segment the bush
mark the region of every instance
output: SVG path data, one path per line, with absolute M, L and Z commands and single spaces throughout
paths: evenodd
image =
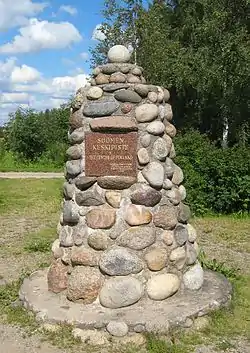
M 192 208 L 194 214 L 203 214 L 209 211 L 221 213 L 249 212 L 250 206 L 250 147 L 237 146 L 224 149 L 216 147 L 206 136 L 192 130 L 178 136 L 175 140 L 176 154 L 177 152 L 176 162 L 183 170 L 185 177 L 185 185 L 187 189 L 187 202 Z
M 19 159 L 26 161 L 36 161 L 43 156 L 43 159 L 47 157 L 50 161 L 54 161 L 58 156 L 61 162 L 62 160 L 61 154 L 65 151 L 64 146 L 61 153 L 61 147 L 66 145 L 67 141 L 67 135 L 69 115 L 69 108 L 63 106 L 57 109 L 47 110 L 44 112 L 37 112 L 31 109 L 21 110 L 23 109 L 18 109 L 15 113 L 10 116 L 10 119 L 6 125 L 5 130 L 5 134 L 6 148 L 10 151 L 17 155 Z M 58 165 L 60 161 L 56 161 Z

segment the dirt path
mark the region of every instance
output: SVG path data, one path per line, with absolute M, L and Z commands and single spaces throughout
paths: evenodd
M 31 178 L 44 179 L 63 178 L 64 176 L 64 174 L 60 172 L 0 172 L 0 179 L 27 179 Z
M 16 327 L 5 325 L 0 325 L 0 353 L 66 353 L 66 351 L 57 348 L 50 345 L 45 342 L 41 342 L 38 336 L 34 335 L 25 338 L 24 332 Z

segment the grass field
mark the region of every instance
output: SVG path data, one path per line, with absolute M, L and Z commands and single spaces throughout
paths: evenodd
M 50 251 L 51 243 L 56 237 L 56 227 L 59 219 L 63 180 L 32 180 L 22 179 L 18 180 L 0 180 L 0 282 L 6 280 L 9 284 L 0 286 L 0 322 L 24 326 L 29 332 L 38 330 L 33 317 L 22 308 L 13 306 L 13 302 L 18 298 L 18 291 L 20 284 L 20 277 L 34 270 L 49 265 L 51 258 Z M 218 311 L 210 316 L 210 325 L 200 332 L 179 333 L 174 331 L 168 338 L 161 339 L 153 337 L 147 337 L 147 349 L 141 352 L 158 353 L 192 353 L 197 346 L 211 346 L 219 352 L 239 352 L 232 350 L 242 346 L 242 351 L 247 352 L 250 336 L 250 217 L 222 217 L 214 217 L 196 218 L 191 221 L 198 231 L 204 261 L 208 267 L 222 272 L 232 280 L 234 287 L 234 298 L 230 308 Z M 86 352 L 73 338 L 68 327 L 62 327 L 58 333 L 44 333 L 41 337 L 61 347 L 73 347 L 71 352 Z M 139 350 L 130 350 L 126 347 L 123 352 L 140 353 Z M 101 352 L 111 352 L 109 349 Z

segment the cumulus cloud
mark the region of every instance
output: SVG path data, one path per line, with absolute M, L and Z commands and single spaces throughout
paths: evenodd
M 68 13 L 68 14 L 72 15 L 72 16 L 77 14 L 77 9 L 72 6 L 68 5 L 61 5 L 59 9 L 59 11 L 63 11 Z
M 24 84 L 15 84 L 15 91 L 22 92 L 37 93 L 47 95 L 49 95 L 54 98 L 69 98 L 70 95 L 75 93 L 78 88 L 85 86 L 88 82 L 88 75 L 82 73 L 72 76 L 63 76 L 55 77 L 51 79 L 43 79 L 35 83 L 26 85 Z
M 103 25 L 99 24 L 94 28 L 92 35 L 92 39 L 95 40 L 97 40 L 102 41 L 106 39 L 106 35 L 105 35 L 102 30 L 102 26 Z
M 25 103 L 29 102 L 30 95 L 27 93 L 21 92 L 23 93 L 12 92 L 8 92 L 10 93 L 2 93 L 2 95 L 0 97 L 0 102 L 3 104 L 8 104 L 21 103 Z
M 18 66 L 16 57 L 11 57 L 0 63 L 0 125 L 1 125 L 8 120 L 8 114 L 15 111 L 20 106 L 24 107 L 28 106 L 37 110 L 43 110 L 49 108 L 54 108 L 58 107 L 62 104 L 68 102 L 69 98 L 81 87 L 88 85 L 89 76 L 87 74 L 83 73 L 81 68 L 79 68 L 67 76 L 60 76 L 49 78 L 45 78 L 36 68 L 23 64 Z
M 36 81 L 40 78 L 41 75 L 39 71 L 32 67 L 25 65 L 23 65 L 19 67 L 18 66 L 14 67 L 14 68 L 11 74 L 11 82 L 14 83 L 26 83 Z
M 79 32 L 74 25 L 68 22 L 62 22 L 58 23 L 45 21 L 40 21 L 34 18 L 29 20 L 29 23 L 25 26 L 20 28 L 19 31 L 20 35 L 16 35 L 13 40 L 13 41 L 5 44 L 0 47 L 0 53 L 8 54 L 17 53 L 25 53 L 38 51 L 42 49 L 60 49 L 65 48 L 76 42 L 79 42 L 82 38 Z
M 27 22 L 29 17 L 33 16 L 43 11 L 48 4 L 45 2 L 37 2 L 35 3 L 31 0 L 15 0 L 10 2 L 9 0 L 0 0 L 0 31 L 3 30 L 21 25 L 23 25 Z

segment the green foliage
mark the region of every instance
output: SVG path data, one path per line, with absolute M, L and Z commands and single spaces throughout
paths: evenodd
M 199 254 L 199 260 L 203 268 L 208 269 L 213 271 L 218 272 L 222 274 L 230 280 L 240 279 L 239 273 L 239 269 L 229 267 L 223 262 L 219 262 L 215 259 L 208 259 L 204 251 L 201 251 Z
M 249 143 L 250 135 L 250 130 L 248 114 L 250 102 L 249 98 L 250 64 L 249 28 L 247 18 L 249 11 L 249 0 L 234 1 L 230 0 L 178 0 L 166 1 L 158 0 L 150 1 L 148 6 L 143 7 L 141 1 L 125 1 L 105 0 L 103 14 L 106 39 L 98 44 L 92 51 L 92 64 L 98 64 L 103 61 L 103 54 L 106 54 L 109 46 L 120 43 L 126 45 L 135 43 L 138 63 L 144 67 L 145 75 L 149 82 L 170 88 L 176 124 L 178 128 L 194 128 L 207 135 L 221 145 L 224 134 L 228 127 L 228 142 L 232 145 L 238 142 L 245 144 Z
M 31 109 L 23 110 L 19 109 L 13 114 L 11 116 L 5 127 L 5 133 L 4 137 L 6 149 L 15 154 L 19 160 L 32 161 L 40 161 L 41 164 L 46 161 L 57 166 L 63 164 L 64 160 L 65 151 L 67 144 L 67 134 L 69 114 L 69 107 L 63 106 L 57 109 L 47 110 L 44 112 L 36 112 Z
M 239 146 L 224 149 L 216 147 L 205 135 L 201 135 L 196 131 L 189 131 L 179 135 L 175 140 L 176 154 L 177 152 L 176 162 L 183 170 L 185 177 L 185 185 L 187 189 L 187 201 L 192 208 L 195 214 L 203 214 L 209 211 L 220 213 L 250 212 L 250 148 Z
M 55 239 L 56 230 L 53 228 L 46 228 L 48 229 L 43 229 L 37 233 L 33 233 L 26 235 L 26 237 L 24 245 L 24 250 L 29 253 L 39 252 L 42 253 L 49 253 L 51 250 L 51 245 L 52 243 Z
M 105 20 L 101 25 L 100 30 L 105 34 L 105 40 L 99 41 L 95 48 L 90 49 L 92 56 L 91 60 L 92 64 L 92 67 L 105 63 L 107 59 L 107 55 L 108 51 L 113 45 L 120 44 L 127 46 L 131 45 L 133 48 L 137 48 L 137 32 L 136 23 L 139 13 L 142 8 L 142 0 L 104 0 L 102 15 Z
M 147 335 L 147 352 L 152 353 L 188 353 L 189 351 L 189 347 L 183 345 L 170 342 L 163 339 L 159 339 L 157 336 L 153 335 Z

